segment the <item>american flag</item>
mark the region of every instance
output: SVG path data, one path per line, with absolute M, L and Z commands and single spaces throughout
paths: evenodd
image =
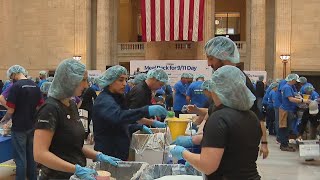
M 177 40 L 198 41 L 203 41 L 203 30 L 204 8 L 204 0 L 141 0 L 141 7 L 142 29 L 142 37 L 143 41 L 147 42 L 154 41 L 173 41 Z

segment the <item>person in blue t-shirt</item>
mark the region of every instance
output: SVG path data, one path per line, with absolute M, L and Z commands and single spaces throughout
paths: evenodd
M 47 79 L 47 72 L 45 71 L 40 71 L 39 74 L 40 82 L 38 84 L 39 89 L 44 82 L 48 82 Z
M 187 82 L 188 80 L 187 86 L 187 90 L 193 81 L 194 75 L 192 73 L 188 73 L 188 79 Z
M 300 90 L 300 94 L 306 94 L 305 89 L 305 87 L 310 86 L 314 86 L 312 84 L 307 82 L 307 78 L 305 77 L 300 77 L 299 79 L 301 87 Z
M 268 88 L 269 89 L 271 89 L 269 93 L 268 94 L 267 111 L 267 116 L 266 121 L 270 136 L 271 135 L 276 135 L 277 129 L 276 131 L 277 127 L 275 121 L 275 116 L 274 103 L 276 95 L 276 92 L 279 84 L 274 82 L 275 83 L 270 84 Z
M 306 87 L 305 85 L 304 91 L 306 95 L 310 95 L 309 99 L 315 101 L 313 100 L 317 100 L 319 98 L 319 94 L 315 91 L 315 88 L 311 85 L 307 85 Z
M 292 152 L 296 150 L 288 145 L 288 141 L 289 131 L 292 130 L 291 126 L 293 119 L 294 121 L 296 111 L 297 109 L 297 104 L 304 103 L 309 103 L 304 101 L 301 97 L 302 96 L 297 96 L 297 94 L 294 90 L 293 86 L 299 81 L 299 76 L 296 74 L 289 74 L 286 78 L 287 84 L 286 84 L 281 88 L 282 100 L 282 104 L 279 109 L 279 128 L 280 144 L 281 142 L 280 149 L 283 151 L 290 151 Z
M 179 114 L 182 114 L 181 110 L 184 105 L 187 105 L 186 96 L 187 90 L 187 86 L 189 75 L 188 73 L 183 73 L 181 76 L 181 80 L 177 82 L 174 86 L 174 91 L 173 108 L 176 117 L 179 117 Z
M 191 84 L 187 90 L 187 97 L 186 97 L 188 105 L 189 104 L 196 105 L 197 107 L 202 108 L 206 105 L 205 104 L 208 100 L 208 99 L 204 94 L 202 89 L 201 86 L 204 80 L 204 75 L 200 75 L 202 74 L 196 76 L 196 81 L 192 83 Z

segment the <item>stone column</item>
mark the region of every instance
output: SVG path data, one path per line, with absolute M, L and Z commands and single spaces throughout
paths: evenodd
M 111 65 L 111 58 L 110 39 L 111 41 L 110 32 L 110 4 L 110 0 L 97 0 L 97 26 L 96 55 L 96 69 L 99 70 L 103 71 L 106 69 L 106 65 Z
M 75 35 L 74 33 L 75 38 L 74 51 L 75 55 L 79 55 L 82 57 L 81 62 L 87 65 L 87 69 L 91 69 L 91 59 L 90 61 L 91 53 L 91 46 L 90 48 L 91 36 L 90 34 L 91 30 L 91 0 L 76 0 L 74 5 L 75 19 L 74 21 L 75 25 Z
M 276 0 L 275 3 L 275 54 L 274 77 L 277 78 L 282 78 L 283 68 L 283 64 L 280 58 L 280 55 L 285 54 L 291 54 L 291 32 L 292 26 L 291 22 L 292 14 L 292 0 Z M 289 74 L 290 72 L 290 64 L 291 60 L 288 61 L 286 73 Z
M 111 39 L 110 40 L 110 51 L 111 61 L 111 65 L 115 65 L 119 63 L 118 60 L 118 55 L 117 50 L 118 50 L 117 46 L 118 40 L 118 18 L 119 4 L 119 0 L 111 0 L 110 3 L 111 3 L 110 16 L 109 14 L 110 20 L 110 31 L 109 31 Z
M 215 0 L 205 0 L 205 5 L 204 10 L 205 8 L 204 19 L 204 31 L 203 36 L 204 34 L 203 41 L 201 42 L 197 42 L 197 59 L 203 59 L 203 60 L 207 59 L 206 56 L 204 49 L 204 45 L 205 45 L 207 41 L 214 37 L 215 31 L 214 33 L 214 28 L 215 10 Z
M 266 13 L 265 15 L 266 9 L 266 0 L 248 0 L 247 3 L 247 56 L 248 60 L 249 58 L 250 65 L 249 69 L 252 70 L 261 71 L 259 70 L 264 71 L 265 69 L 265 35 L 266 21 L 265 23 L 266 17 Z

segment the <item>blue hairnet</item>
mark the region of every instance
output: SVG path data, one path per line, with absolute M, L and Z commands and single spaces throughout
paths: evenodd
M 187 78 L 192 78 L 193 80 L 194 76 L 192 73 L 188 73 L 188 75 L 189 77 Z
M 269 89 L 272 89 L 279 86 L 279 83 L 275 82 L 274 82 L 272 83 L 271 83 L 269 87 L 271 88 Z
M 41 85 L 40 89 L 42 93 L 47 94 L 48 94 L 49 89 L 52 83 L 53 82 L 45 82 Z
M 204 90 L 211 91 L 212 93 L 213 85 L 214 85 L 212 81 L 213 80 L 207 80 L 203 82 L 201 86 L 201 89 Z
M 310 92 L 316 89 L 311 85 L 306 85 L 308 86 L 304 87 L 305 92 Z
M 182 73 L 181 78 L 189 78 L 189 74 L 187 73 Z
M 212 56 L 220 60 L 228 60 L 233 63 L 239 63 L 240 61 L 240 57 L 239 52 L 235 43 L 230 39 L 225 37 L 220 36 L 218 37 L 213 38 L 206 43 L 205 48 L 205 49 L 207 56 Z
M 195 75 L 195 77 L 196 81 L 197 79 L 202 78 L 204 79 L 205 78 L 203 74 L 199 74 Z
M 277 83 L 280 83 L 282 79 L 278 78 L 276 80 Z
M 43 70 L 44 71 L 40 71 L 39 74 L 39 75 L 43 75 L 46 76 L 47 74 L 47 72 Z
M 246 85 L 246 77 L 242 71 L 236 67 L 234 66 L 226 65 L 222 67 L 215 71 L 212 77 L 212 83 L 213 81 L 212 89 L 211 91 L 215 93 L 219 98 L 222 104 L 228 107 L 239 110 L 249 110 L 252 106 L 253 105 L 256 98 L 248 88 Z
M 14 65 L 10 67 L 7 71 L 7 76 L 9 79 L 12 74 L 17 74 L 22 73 L 24 75 L 28 74 L 27 73 L 25 69 L 26 68 L 21 67 L 23 66 L 18 65 Z
M 102 88 L 104 88 L 108 86 L 118 79 L 121 75 L 127 75 L 127 71 L 125 67 L 118 65 L 114 65 L 116 66 L 113 66 L 108 69 L 101 75 L 97 78 L 96 79 L 96 83 Z
M 147 74 L 143 73 L 138 73 L 140 74 L 137 74 L 134 78 L 132 82 L 134 82 L 132 83 L 136 85 L 139 84 L 141 82 L 145 81 L 147 78 Z
M 162 82 L 166 84 L 166 82 L 167 84 L 169 79 L 167 74 L 163 69 L 159 68 L 157 68 L 155 69 L 150 70 L 147 74 L 147 79 L 153 78 L 157 79 L 157 80 Z
M 289 74 L 286 78 L 285 80 L 288 82 L 293 80 L 297 80 L 295 81 L 299 82 L 299 76 L 296 74 Z
M 52 82 L 54 79 L 54 77 L 48 77 L 47 80 L 48 82 Z
M 71 58 L 69 59 L 63 60 L 58 66 L 56 70 L 54 79 L 49 90 L 48 95 L 49 96 L 60 100 L 71 97 L 74 95 L 75 90 L 79 85 L 82 80 L 83 80 L 86 69 L 85 70 L 85 65 L 76 60 L 75 60 Z
M 300 83 L 304 83 L 303 84 L 307 83 L 307 78 L 305 77 L 300 77 L 299 79 Z

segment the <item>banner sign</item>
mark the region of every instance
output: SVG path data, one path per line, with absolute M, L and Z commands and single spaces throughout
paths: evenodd
M 101 70 L 89 70 L 87 71 L 88 73 L 88 77 L 91 78 L 91 77 L 96 78 L 100 76 L 101 74 Z
M 267 80 L 267 72 L 265 71 L 244 71 L 245 74 L 252 80 L 256 81 L 258 80 L 260 76 L 263 76 L 264 77 L 263 82 L 266 82 Z
M 130 62 L 130 74 L 133 75 L 135 71 L 136 72 L 138 67 L 140 72 L 147 72 L 152 69 L 157 68 L 162 68 L 168 74 L 169 78 L 169 82 L 172 86 L 181 79 L 181 74 L 184 73 L 191 73 L 194 75 L 198 74 L 202 74 L 205 76 L 205 80 L 211 78 L 212 72 L 212 68 L 207 65 L 207 60 L 133 60 L 131 61 Z

